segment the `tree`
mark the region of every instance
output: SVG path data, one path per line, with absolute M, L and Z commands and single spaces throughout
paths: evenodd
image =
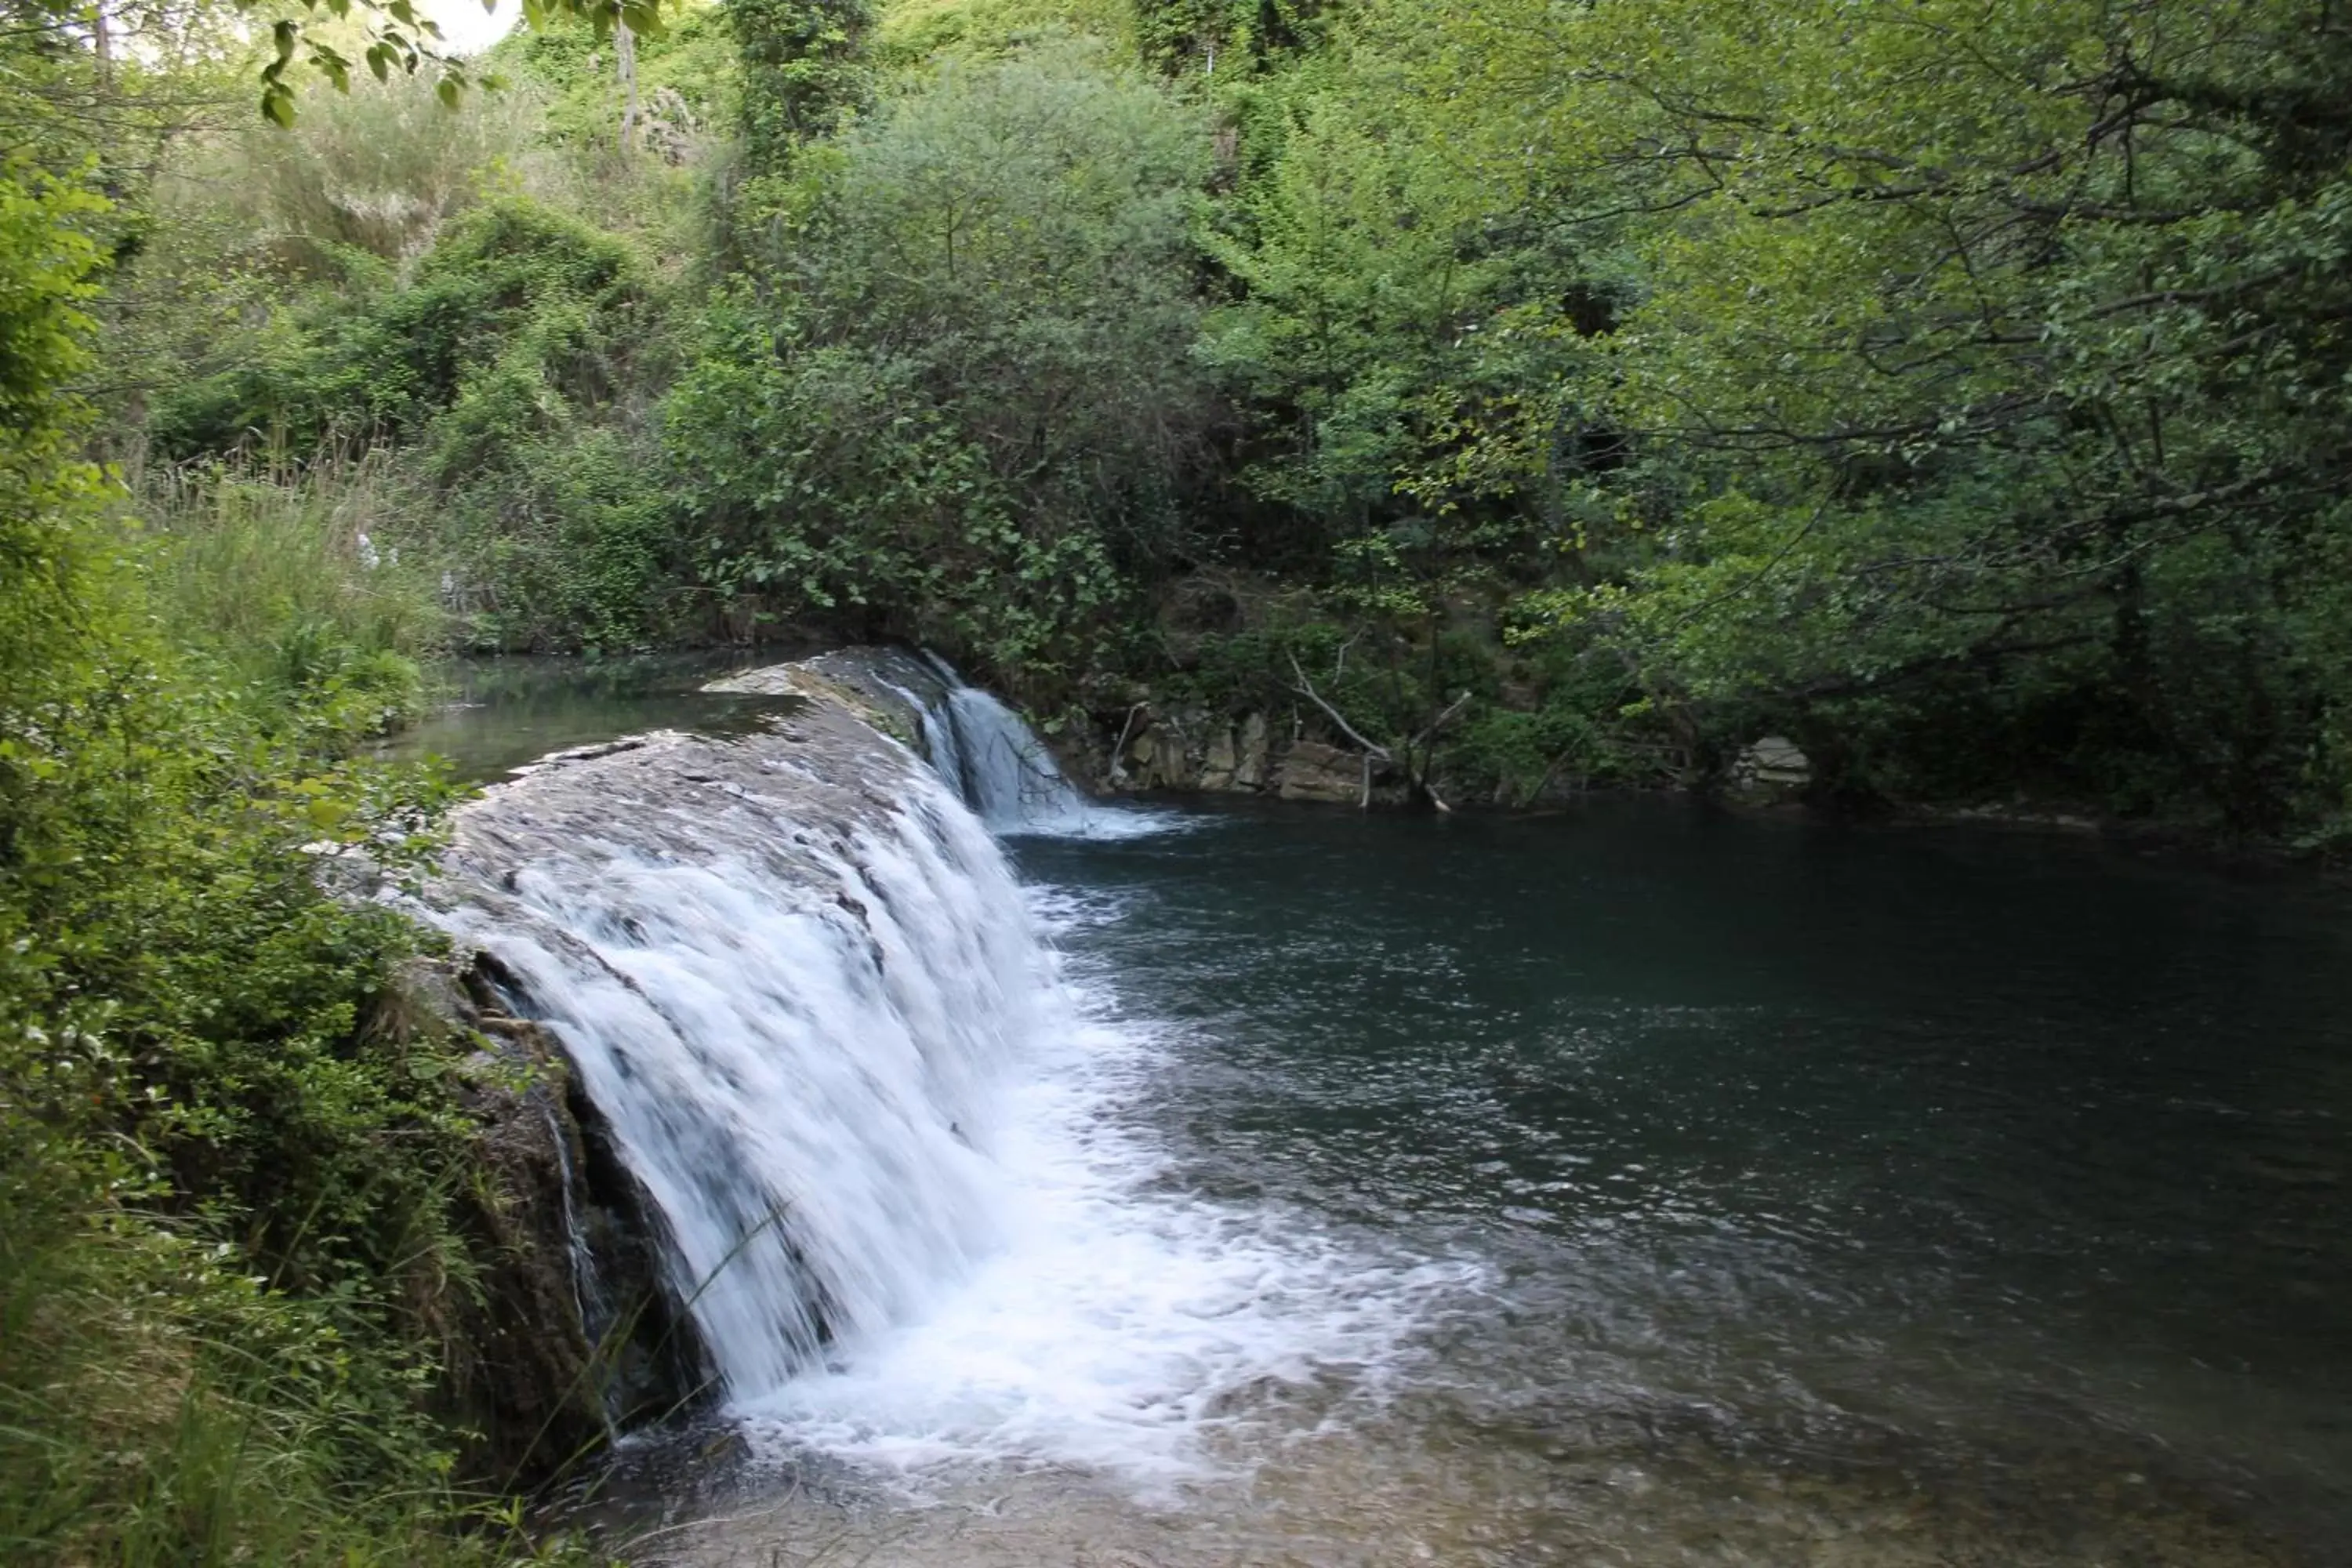
M 755 174 L 782 172 L 795 148 L 834 132 L 866 101 L 871 86 L 861 58 L 863 42 L 876 21 L 872 0 L 730 0 L 724 11 L 736 39 L 741 75 L 741 116 L 747 163 Z
M 1468 9 L 1406 2 L 1379 10 L 1370 26 L 1411 71 L 1403 117 L 1482 182 L 1541 195 L 1549 222 L 1615 258 L 1630 302 L 1589 369 L 1525 399 L 1519 429 L 1482 438 L 1492 463 L 1526 471 L 1566 405 L 1604 409 L 1640 458 L 1598 484 L 1626 569 L 1552 595 L 1555 619 L 1604 632 L 1673 703 L 1778 711 L 1837 751 L 1904 750 L 1913 777 L 1967 788 L 1968 753 L 2032 752 L 2071 784 L 2138 805 L 2190 789 L 2230 823 L 2262 829 L 2343 800 L 2345 680 L 2333 624 L 2346 578 L 2338 500 L 2347 477 L 2347 136 L 2352 60 L 2327 10 L 2294 0 L 2153 0 L 2126 7 L 1994 2 L 1802 5 L 1722 0 L 1565 9 L 1512 3 Z M 1930 756 L 1926 710 L 1972 716 Z
M 983 66 L 944 68 L 800 163 L 758 270 L 712 318 L 714 344 L 672 401 L 671 425 L 714 586 L 822 610 L 869 605 L 902 626 L 1009 661 L 1062 658 L 1099 632 L 1129 569 L 1177 547 L 1176 497 L 1211 410 L 1187 352 L 1197 317 L 1190 294 L 1188 222 L 1207 141 L 1195 119 L 1147 81 L 1066 48 Z

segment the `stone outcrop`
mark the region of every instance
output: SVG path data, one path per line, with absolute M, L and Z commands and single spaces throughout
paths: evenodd
M 1801 795 L 1812 784 L 1812 764 L 1804 752 L 1787 737 L 1767 734 L 1744 748 L 1734 760 L 1729 772 L 1729 787 L 1735 795 L 1759 801 L 1786 800 Z
M 507 1485 L 550 1478 L 623 1428 L 694 1405 L 707 1379 L 690 1323 L 670 1299 L 657 1268 L 654 1212 L 613 1153 L 600 1120 L 575 1086 L 558 1041 L 538 1024 L 514 1016 L 495 967 L 478 955 L 407 964 L 382 1000 L 373 1027 L 393 1037 L 436 1036 L 455 1047 L 475 1047 L 462 1061 L 460 1101 L 475 1125 L 479 1176 L 463 1215 L 477 1274 L 474 1291 L 452 1290 L 439 1402 L 455 1426 L 474 1436 L 461 1461 L 466 1472 Z
M 1254 712 L 1246 716 L 1241 727 L 1232 784 L 1237 789 L 1256 790 L 1264 787 L 1267 780 L 1269 743 L 1267 722 L 1265 714 Z
M 875 728 L 921 752 L 923 713 L 938 705 L 950 687 L 947 676 L 924 657 L 897 647 L 840 648 L 806 659 L 751 670 L 709 683 L 703 689 L 712 692 L 737 692 L 765 696 L 797 696 L 839 703 Z
M 1366 793 L 1366 759 L 1362 754 L 1313 741 L 1294 742 L 1284 756 L 1279 771 L 1278 795 L 1285 800 L 1355 804 L 1363 800 Z
M 1267 795 L 1288 800 L 1358 805 L 1363 801 L 1365 781 L 1362 752 L 1299 731 L 1300 726 L 1286 716 L 1279 727 L 1263 710 L 1236 714 L 1190 708 L 1158 709 L 1139 701 L 1126 713 L 1124 721 L 1093 736 L 1091 752 L 1083 739 L 1062 756 L 1068 772 L 1108 792 L 1167 790 L 1186 793 Z M 1405 795 L 1394 769 L 1382 762 L 1374 763 L 1371 800 L 1392 805 Z

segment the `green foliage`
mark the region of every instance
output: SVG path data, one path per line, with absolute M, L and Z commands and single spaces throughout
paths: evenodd
M 1195 74 L 1212 79 L 1221 68 L 1230 75 L 1265 66 L 1286 51 L 1297 49 L 1317 40 L 1325 6 L 1318 0 L 1132 0 L 1137 47 L 1145 61 L 1169 75 Z
M 740 118 L 748 166 L 754 174 L 778 174 L 787 167 L 794 149 L 839 129 L 870 97 L 870 79 L 861 50 L 877 17 L 871 0 L 729 0 L 724 13 L 737 44 Z
M 199 463 L 144 473 L 133 491 L 150 542 L 142 563 L 153 602 L 169 627 L 268 706 L 355 733 L 374 733 L 411 715 L 420 687 L 417 661 L 440 644 L 443 616 L 424 524 L 415 515 L 387 452 L 377 448 L 348 454 L 329 451 L 305 466 Z
M 1236 185 L 1211 240 L 1237 295 L 1215 318 L 1206 352 L 1258 415 L 1250 483 L 1267 504 L 1241 542 L 1261 563 L 1323 576 L 1332 601 L 1391 630 L 1467 594 L 1517 593 L 1520 635 L 1551 635 L 1633 676 L 1642 723 L 1661 722 L 1701 765 L 1762 725 L 1800 733 L 1845 791 L 1949 796 L 2022 787 L 2266 834 L 2343 813 L 2341 712 L 2352 696 L 2331 626 L 2344 582 L 2331 527 L 2346 448 L 2342 125 L 2343 58 L 2306 4 L 1802 7 L 1710 0 L 1633 7 L 1380 0 L 1319 55 L 1232 97 L 1243 138 Z
M 662 485 L 662 451 L 654 440 L 607 426 L 583 424 L 530 433 L 495 432 L 497 456 L 452 492 L 441 535 L 467 585 L 459 590 L 469 640 L 488 646 L 551 646 L 608 651 L 650 646 L 672 631 L 678 615 L 680 566 L 670 500 Z
M 429 79 L 436 100 L 454 111 L 478 79 L 470 60 L 443 49 L 441 27 L 411 0 L 302 0 L 303 16 L 282 13 L 269 26 L 270 44 L 259 69 L 261 118 L 284 130 L 296 122 L 297 102 L 292 69 L 299 60 L 340 92 L 348 92 L 361 66 L 382 86 L 394 77 Z M 659 0 L 521 0 L 524 20 L 533 28 L 565 23 L 585 25 L 600 40 L 622 29 L 638 35 L 657 35 L 663 25 Z M 495 72 L 478 78 L 480 86 L 495 91 L 504 82 Z
M 26 1564 L 488 1562 L 522 1554 L 498 1535 L 459 1536 L 448 1436 L 425 1415 L 437 1324 L 461 1300 L 470 1266 L 460 1206 L 472 1157 L 453 1071 L 462 1042 L 379 1035 L 364 1026 L 393 963 L 419 949 L 422 935 L 384 905 L 332 896 L 331 874 L 359 847 L 392 869 L 425 847 L 444 793 L 429 777 L 381 773 L 337 760 L 354 726 L 350 678 L 369 657 L 393 659 L 404 620 L 332 584 L 298 584 L 286 567 L 247 583 L 268 544 L 302 546 L 309 531 L 241 492 L 236 476 L 195 477 L 159 494 L 160 537 L 133 541 L 112 476 L 76 458 L 88 413 L 67 391 L 85 367 L 100 196 L 14 164 L 0 174 L 0 326 L 10 416 L 0 433 L 0 1550 Z M 286 631 L 299 625 L 310 652 L 289 664 Z
M 171 221 L 218 208 L 224 195 L 254 240 L 270 247 L 269 259 L 298 275 L 334 279 L 367 272 L 353 252 L 398 265 L 427 250 L 445 222 L 478 202 L 509 174 L 500 168 L 522 158 L 541 108 L 530 95 L 511 88 L 494 95 L 474 95 L 454 111 L 423 83 L 406 79 L 344 93 L 323 93 L 292 132 L 242 123 L 174 181 L 205 181 L 211 189 L 165 193 Z
M 740 118 L 734 39 L 724 13 L 709 0 L 694 0 L 672 12 L 663 32 L 633 41 L 625 70 L 622 51 L 583 26 L 554 26 L 510 34 L 493 52 L 494 61 L 546 106 L 524 161 L 520 189 L 541 201 L 632 241 L 657 274 L 706 279 L 720 266 L 729 219 L 723 194 L 735 173 L 735 150 L 730 139 Z
M 1136 14 L 1129 0 L 896 0 L 883 8 L 873 37 L 879 52 L 917 66 L 951 56 L 982 58 L 1001 58 L 1045 38 L 1071 35 L 1087 36 L 1109 45 L 1115 58 L 1133 55 Z
M 534 1547 L 497 1510 L 469 1503 L 448 1484 L 443 1436 L 415 1413 L 413 1368 L 386 1363 L 318 1304 L 268 1288 L 241 1268 L 235 1248 L 203 1242 L 125 1205 L 120 1169 L 93 1165 L 89 1148 L 59 1143 L 56 1125 L 23 1116 L 20 1103 L 0 1110 L 0 1540 L 13 1563 L 162 1565 L 260 1563 L 357 1568 L 560 1560 L 562 1550 Z
M 1177 498 L 1210 410 L 1186 353 L 1196 314 L 1188 289 L 1186 226 L 1206 142 L 1192 117 L 1147 82 L 1066 47 L 1000 63 L 943 68 L 799 165 L 762 269 L 712 306 L 704 350 L 670 401 L 669 437 L 709 585 L 789 617 L 820 614 L 939 639 L 1009 667 L 1052 668 L 1101 638 L 1136 567 L 1167 557 L 1180 541 Z
M 291 447 L 399 440 L 398 455 L 369 458 L 363 508 L 382 516 L 376 552 L 405 550 L 407 590 L 443 572 L 461 616 L 458 636 L 495 645 L 637 645 L 663 625 L 666 585 L 677 573 L 664 535 L 650 422 L 653 390 L 667 374 L 663 301 L 635 244 L 529 198 L 504 195 L 472 208 L 446 225 L 408 280 L 351 305 L 326 305 L 277 326 L 268 355 L 247 354 L 153 401 L 146 435 L 163 453 L 184 462 L 236 452 L 254 430 Z M 345 542 L 365 527 L 346 521 Z

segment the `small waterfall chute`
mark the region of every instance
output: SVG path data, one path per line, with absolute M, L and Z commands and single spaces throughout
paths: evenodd
M 966 684 L 946 660 L 928 652 L 922 658 L 939 681 L 939 693 L 927 700 L 899 688 L 919 712 L 925 749 L 934 768 L 992 831 L 1000 834 L 1120 837 L 1163 830 L 1170 823 L 1160 815 L 1100 805 L 1068 780 L 1045 743 L 1013 710 L 983 689 Z

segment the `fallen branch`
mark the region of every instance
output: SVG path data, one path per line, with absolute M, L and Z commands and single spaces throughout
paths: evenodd
M 1434 718 L 1429 725 L 1416 734 L 1408 746 L 1408 751 L 1429 742 L 1445 726 L 1452 721 L 1471 700 L 1472 692 L 1465 689 L 1459 695 L 1454 701 Z
M 1357 731 L 1341 712 L 1316 690 L 1299 665 L 1295 653 L 1288 656 L 1297 682 L 1294 690 L 1312 701 L 1334 722 L 1346 737 L 1354 742 L 1368 756 L 1384 763 L 1394 761 L 1390 749 L 1369 740 Z
M 1137 702 L 1129 709 L 1123 727 L 1110 754 L 1109 776 L 1112 783 L 1122 784 L 1128 780 L 1123 759 L 1125 748 L 1129 742 L 1137 715 L 1149 710 L 1149 702 Z
M 1433 741 L 1438 732 L 1453 721 L 1471 700 L 1472 692 L 1465 688 L 1451 704 L 1433 719 L 1407 745 L 1408 757 Z M 1453 808 L 1438 794 L 1428 780 L 1425 758 L 1424 766 L 1415 769 L 1408 763 L 1408 771 L 1412 783 L 1440 813 L 1451 815 Z

